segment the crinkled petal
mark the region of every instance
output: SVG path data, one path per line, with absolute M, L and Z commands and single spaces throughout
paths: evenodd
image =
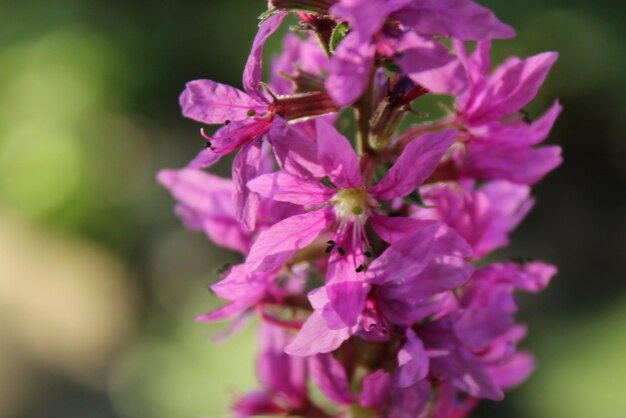
M 538 182 L 562 163 L 561 150 L 560 146 L 548 146 L 533 148 L 524 146 L 520 147 L 512 145 L 496 145 L 480 141 L 471 141 L 467 147 L 460 174 L 464 177 L 486 180 L 507 180 L 514 183 L 532 185 Z
M 528 104 L 536 95 L 558 57 L 556 52 L 547 52 L 522 60 L 515 58 L 511 58 L 501 65 L 488 80 L 484 89 L 474 100 L 470 108 L 464 110 L 467 123 L 475 126 L 498 120 L 518 111 Z
M 351 336 L 349 328 L 331 330 L 327 327 L 326 322 L 320 311 L 314 311 L 308 318 L 292 343 L 285 348 L 285 352 L 290 355 L 302 357 L 320 353 L 330 353 L 339 347 L 343 341 L 347 340 Z
M 329 75 L 325 83 L 326 89 L 332 98 L 338 105 L 343 106 L 349 105 L 357 101 L 364 91 L 369 79 L 373 67 L 375 51 L 375 47 L 369 38 L 363 38 L 359 36 L 357 32 L 352 32 L 343 40 L 337 48 L 331 59 Z
M 402 8 L 414 0 L 341 0 L 332 6 L 330 10 L 333 16 L 347 19 L 350 24 L 351 29 L 357 32 L 364 39 L 370 38 L 382 29 L 384 23 L 390 14 Z
M 511 124 L 496 122 L 470 131 L 474 136 L 478 137 L 483 141 L 488 141 L 496 146 L 499 144 L 509 144 L 517 146 L 528 145 L 528 146 L 537 144 L 545 140 L 552 129 L 562 109 L 558 101 L 553 104 L 553 105 L 545 114 L 535 121 L 529 124 L 522 122 L 515 124 Z
M 235 186 L 235 192 L 233 195 L 234 206 L 236 211 L 236 217 L 251 230 L 255 230 L 256 218 L 259 212 L 260 199 L 259 195 L 250 191 L 247 186 L 247 183 L 258 176 L 260 170 L 262 147 L 260 142 L 256 141 L 245 145 L 238 153 L 233 161 L 232 172 L 233 179 Z
M 390 409 L 386 417 L 391 418 L 411 418 L 422 417 L 422 413 L 427 406 L 431 393 L 431 386 L 429 382 L 425 380 L 421 380 L 411 387 L 405 388 L 395 388 L 392 390 L 391 397 Z
M 268 18 L 261 24 L 253 42 L 253 45 L 244 70 L 243 79 L 243 85 L 246 93 L 260 101 L 265 101 L 259 90 L 259 85 L 261 81 L 262 73 L 262 62 L 264 45 L 267 40 L 281 25 L 287 14 L 285 13 L 279 13 L 273 15 Z
M 498 309 L 494 309 L 486 307 L 477 309 L 466 309 L 461 313 L 454 326 L 455 332 L 460 341 L 467 347 L 474 351 L 480 351 L 486 348 L 498 337 L 505 333 L 515 324 L 512 316 Z
M 451 63 L 455 57 L 440 43 L 431 38 L 427 38 L 419 35 L 413 32 L 408 32 L 403 35 L 397 46 L 395 61 L 406 75 L 413 79 L 421 72 L 437 71 Z
M 382 369 L 380 369 L 371 373 L 363 379 L 363 386 L 360 397 L 360 405 L 367 408 L 372 408 L 382 410 L 386 407 L 390 395 L 391 381 L 391 376 Z
M 327 174 L 336 186 L 344 188 L 358 187 L 361 186 L 361 176 L 358 158 L 350 143 L 347 138 L 340 134 L 335 127 L 322 120 L 317 120 L 318 159 Z
M 180 97 L 180 104 L 185 117 L 207 124 L 222 124 L 228 121 L 237 121 L 246 119 L 250 110 L 261 113 L 265 110 L 266 105 L 254 98 L 235 88 L 208 80 L 196 80 L 187 83 L 185 89 Z
M 347 379 L 346 372 L 341 364 L 331 354 L 327 353 L 309 357 L 309 365 L 311 378 L 326 397 L 333 402 L 340 405 L 351 405 L 355 400 L 355 396 L 349 391 L 349 383 Z
M 263 197 L 304 206 L 311 205 L 321 205 L 330 199 L 333 195 L 333 191 L 323 186 L 317 180 L 304 180 L 284 172 L 279 171 L 275 173 L 262 175 L 254 179 L 248 183 L 248 188 L 253 192 L 258 194 Z
M 497 385 L 504 390 L 511 389 L 519 385 L 525 381 L 535 369 L 535 359 L 530 353 L 524 352 L 520 352 L 504 363 L 494 367 L 490 367 L 490 371 Z
M 397 241 L 388 248 L 377 258 L 371 263 L 366 272 L 366 278 L 367 282 L 380 285 L 390 282 L 407 280 L 407 278 L 414 277 L 425 268 L 431 257 L 435 236 L 440 226 L 435 224 L 420 230 Z
M 296 251 L 309 245 L 319 237 L 324 231 L 328 229 L 334 218 L 327 207 L 319 210 L 287 218 L 275 224 L 261 233 L 253 245 L 246 261 L 246 268 L 248 272 L 261 271 L 270 271 L 283 265 Z
M 388 243 L 392 244 L 419 230 L 435 224 L 439 224 L 439 222 L 432 220 L 425 220 L 408 217 L 388 217 L 375 212 L 370 215 L 370 222 L 376 234 Z
M 262 321 L 260 331 L 261 349 L 256 364 L 258 377 L 264 388 L 268 389 L 273 392 L 280 393 L 288 398 L 295 406 L 307 398 L 308 390 L 307 385 L 308 367 L 305 359 L 291 356 L 284 352 L 284 348 L 292 339 L 290 331 Z
M 410 27 L 420 34 L 426 34 L 456 37 L 465 40 L 477 40 L 499 38 L 510 38 L 516 35 L 513 28 L 499 21 L 492 11 L 469 0 L 423 0 L 412 2 L 410 6 L 406 7 L 393 16 L 404 24 Z
M 394 376 L 394 386 L 401 388 L 406 388 L 410 387 L 427 376 L 429 365 L 429 360 L 424 348 L 423 343 L 411 329 L 408 329 L 406 333 L 406 341 L 398 353 L 398 368 Z
M 457 136 L 457 130 L 449 129 L 439 133 L 425 134 L 415 139 L 408 144 L 399 158 L 386 175 L 372 190 L 372 195 L 379 200 L 390 200 L 397 197 L 404 197 L 413 191 L 425 181 L 433 172 L 446 152 L 453 144 Z
M 271 142 L 278 161 L 282 169 L 291 174 L 306 179 L 321 179 L 326 175 L 323 167 L 319 164 L 316 143 L 303 134 L 294 126 L 287 125 L 285 121 L 276 117 L 268 136 Z
M 177 170 L 161 170 L 158 175 L 158 181 L 166 187 L 181 204 L 177 207 L 176 211 L 185 221 L 187 225 L 193 225 L 194 229 L 202 230 L 217 244 L 239 252 L 246 253 L 250 245 L 250 234 L 237 220 L 230 201 L 234 189 L 233 182 L 201 171 L 185 168 Z

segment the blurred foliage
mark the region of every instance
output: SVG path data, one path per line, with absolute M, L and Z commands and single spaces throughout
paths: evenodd
M 199 325 L 192 318 L 219 303 L 204 289 L 215 279 L 215 267 L 238 256 L 217 249 L 201 235 L 185 231 L 172 213 L 173 201 L 153 180 L 158 168 L 182 166 L 202 146 L 197 124 L 181 118 L 177 98 L 187 80 L 207 78 L 237 86 L 256 27 L 256 16 L 264 10 L 265 2 L 252 0 L 175 2 L 69 0 L 63 1 L 0 2 L 0 353 L 0 417 L 102 418 L 223 417 L 234 395 L 254 387 L 254 323 L 220 346 L 209 338 L 224 327 Z M 626 284 L 622 264 L 626 243 L 626 84 L 620 79 L 626 68 L 622 3 L 616 0 L 528 0 L 522 3 L 482 2 L 519 30 L 516 40 L 495 42 L 494 62 L 513 54 L 525 56 L 547 50 L 560 51 L 560 60 L 530 111 L 536 117 L 558 96 L 566 108 L 550 140 L 564 146 L 565 164 L 536 189 L 539 204 L 500 257 L 531 255 L 558 264 L 562 272 L 545 294 L 523 299 L 523 319 L 531 325 L 527 346 L 535 351 L 541 364 L 531 380 L 501 403 L 485 403 L 475 416 L 523 418 L 586 417 L 617 417 L 625 411 L 626 362 L 623 358 Z M 423 98 L 423 109 L 437 109 L 439 99 Z M 268 55 L 280 48 L 280 34 L 269 42 Z M 226 175 L 227 162 L 218 167 Z

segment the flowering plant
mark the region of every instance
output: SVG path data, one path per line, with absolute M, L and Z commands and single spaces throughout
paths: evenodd
M 160 171 L 158 179 L 180 201 L 175 210 L 189 228 L 204 231 L 214 242 L 244 255 L 242 263 L 231 267 L 211 289 L 228 303 L 197 318 L 203 322 L 234 319 L 236 325 L 255 313 L 261 318 L 258 369 L 261 388 L 238 399 L 233 406 L 234 416 L 369 417 L 418 417 L 459 418 L 467 416 L 481 399 L 502 400 L 504 391 L 523 382 L 534 369 L 533 356 L 516 348 L 527 332 L 513 317 L 518 308 L 514 291 L 537 292 L 545 288 L 557 269 L 542 262 L 511 261 L 486 263 L 485 257 L 510 242 L 508 237 L 535 204 L 529 188 L 561 163 L 559 146 L 538 146 L 548 135 L 561 109 L 558 102 L 533 122 L 523 109 L 536 95 L 558 54 L 550 52 L 524 59 L 511 58 L 491 71 L 490 48 L 492 39 L 514 37 L 514 30 L 485 8 L 469 0 L 271 0 L 255 38 L 243 75 L 244 91 L 206 79 L 189 82 L 180 99 L 184 116 L 207 125 L 222 125 L 211 137 L 202 130 L 207 145 L 186 168 Z M 445 117 L 399 129 L 402 121 L 427 94 L 453 96 L 456 105 Z M 269 82 L 261 82 L 263 46 L 291 12 L 297 19 L 296 33 L 287 34 L 281 54 L 273 60 Z M 203 171 L 235 150 L 231 181 Z M 337 129 L 338 115 L 354 111 L 357 136 L 352 142 Z M 313 393 L 311 381 L 324 396 L 324 403 Z

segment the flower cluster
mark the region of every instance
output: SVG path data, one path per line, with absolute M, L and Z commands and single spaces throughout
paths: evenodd
M 205 232 L 215 243 L 244 255 L 242 263 L 231 267 L 211 289 L 228 303 L 197 318 L 201 321 L 233 320 L 236 326 L 254 314 L 261 318 L 258 373 L 262 388 L 235 401 L 234 416 L 369 417 L 414 417 L 458 418 L 467 416 L 481 399 L 502 400 L 504 391 L 524 381 L 534 368 L 533 356 L 516 348 L 527 329 L 514 321 L 516 291 L 539 292 L 557 271 L 552 265 L 528 261 L 487 262 L 485 257 L 509 243 L 509 236 L 534 205 L 529 188 L 561 163 L 560 147 L 537 145 L 546 139 L 561 109 L 558 102 L 533 122 L 523 109 L 536 95 L 558 54 L 550 52 L 523 59 L 513 57 L 491 70 L 490 47 L 493 39 L 514 37 L 514 30 L 485 8 L 469 0 L 271 0 L 258 30 L 243 75 L 244 91 L 209 80 L 190 81 L 179 99 L 185 116 L 207 125 L 222 125 L 210 136 L 202 130 L 207 145 L 186 168 L 160 171 L 158 179 L 179 201 L 176 211 L 189 228 Z M 453 96 L 455 105 L 445 117 L 400 129 L 400 125 L 426 95 Z M 273 59 L 269 81 L 262 82 L 262 57 L 265 43 L 289 15 L 298 22 L 286 36 L 281 54 Z M 235 151 L 231 180 L 217 177 L 204 170 Z M 337 129 L 338 114 L 354 116 L 354 142 Z

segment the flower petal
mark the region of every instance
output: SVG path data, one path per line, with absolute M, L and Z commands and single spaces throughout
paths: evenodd
M 353 32 L 348 34 L 344 40 L 340 43 L 331 59 L 329 75 L 325 83 L 326 89 L 332 98 L 338 105 L 343 106 L 349 105 L 355 102 L 362 94 L 369 80 L 371 71 L 373 67 L 375 52 L 375 47 L 369 38 L 361 38 L 357 32 Z
M 331 354 L 327 353 L 309 357 L 309 365 L 311 378 L 326 397 L 333 402 L 340 405 L 351 405 L 355 400 L 354 395 L 350 392 L 346 372 L 341 364 Z
M 272 127 L 269 132 L 268 137 L 271 142 L 278 161 L 282 169 L 291 174 L 305 179 L 310 178 L 314 178 L 321 179 L 326 175 L 318 160 L 317 149 L 315 142 L 310 139 L 293 126 L 289 126 L 285 121 L 279 118 L 275 118 Z
M 384 409 L 386 407 L 390 393 L 391 376 L 382 369 L 378 369 L 363 379 L 363 387 L 360 398 L 360 405 L 367 408 L 372 408 L 380 410 Z
M 237 220 L 230 201 L 234 189 L 233 182 L 201 171 L 186 168 L 178 170 L 161 170 L 158 174 L 158 181 L 167 188 L 181 204 L 177 206 L 176 211 L 183 219 L 187 225 L 197 230 L 203 230 L 216 244 L 246 254 L 251 243 L 250 233 Z
M 406 388 L 410 387 L 427 376 L 429 365 L 429 360 L 424 348 L 423 342 L 416 336 L 413 330 L 408 329 L 406 333 L 406 341 L 398 353 L 398 368 L 394 376 L 394 385 L 401 388 Z
M 292 343 L 285 348 L 285 352 L 290 355 L 302 357 L 320 353 L 328 353 L 333 351 L 339 347 L 343 341 L 347 340 L 351 336 L 349 328 L 331 330 L 327 327 L 326 322 L 320 311 L 314 311 L 308 318 Z
M 253 45 L 244 70 L 243 79 L 244 90 L 251 96 L 261 101 L 266 101 L 259 91 L 259 85 L 261 81 L 262 73 L 262 65 L 263 49 L 266 41 L 280 26 L 287 15 L 286 13 L 279 13 L 273 15 L 268 18 L 261 24 L 253 42 Z
M 207 124 L 222 124 L 228 121 L 237 121 L 246 119 L 250 110 L 261 113 L 264 111 L 265 105 L 241 91 L 230 86 L 214 82 L 210 80 L 195 80 L 186 84 L 186 87 L 180 97 L 180 103 L 185 117 Z
M 465 40 L 477 40 L 497 38 L 510 38 L 516 35 L 513 28 L 499 21 L 492 11 L 469 0 L 422 0 L 412 2 L 412 4 L 393 16 L 420 34 L 438 35 L 455 37 Z
M 399 281 L 404 281 L 408 278 L 417 276 L 426 266 L 431 258 L 435 236 L 439 228 L 439 224 L 433 224 L 401 239 L 397 241 L 388 248 L 377 258 L 371 263 L 367 270 L 366 275 L 367 282 L 379 285 L 383 285 L 388 282 Z
M 278 201 L 287 202 L 303 206 L 323 204 L 333 196 L 333 191 L 323 186 L 317 181 L 307 181 L 284 172 L 280 171 L 270 174 L 265 174 L 254 179 L 248 183 L 248 188 L 253 192 L 258 194 L 263 197 Z
M 386 175 L 372 190 L 372 195 L 378 200 L 390 200 L 397 197 L 404 197 L 413 191 L 425 181 L 433 172 L 446 152 L 454 142 L 457 136 L 457 130 L 449 129 L 439 133 L 425 134 L 411 141 Z
M 318 151 L 318 159 L 325 172 L 336 185 L 343 188 L 361 187 L 361 176 L 360 172 L 359 161 L 356 154 L 347 138 L 340 134 L 335 127 L 322 120 L 318 120 L 316 124 L 317 131 Z
M 256 218 L 259 212 L 260 198 L 257 193 L 251 193 L 247 186 L 247 183 L 258 176 L 261 163 L 261 157 L 262 147 L 259 141 L 247 144 L 237 153 L 233 162 L 232 173 L 233 179 L 235 186 L 235 192 L 233 196 L 237 219 L 238 219 L 251 230 L 255 230 Z
M 545 80 L 551 68 L 558 58 L 558 54 L 554 52 L 547 52 L 522 60 L 513 57 L 500 66 L 488 80 L 484 89 L 468 109 L 465 109 L 468 123 L 475 126 L 498 120 L 506 116 L 518 111 L 528 104 L 536 95 L 540 87 Z
M 328 229 L 334 218 L 327 207 L 319 210 L 287 218 L 275 224 L 261 233 L 253 245 L 246 261 L 246 268 L 248 272 L 261 271 L 271 271 L 285 263 L 296 251 L 309 245 L 326 230 Z

